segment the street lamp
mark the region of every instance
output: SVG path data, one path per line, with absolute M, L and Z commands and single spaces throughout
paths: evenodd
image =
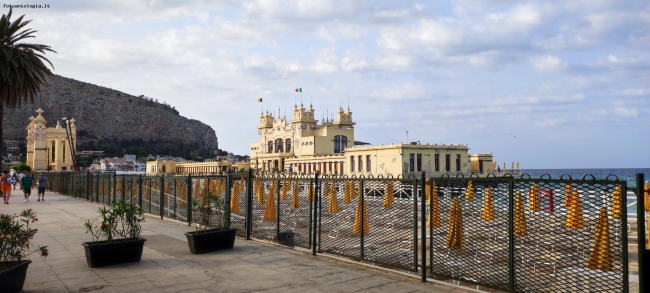
M 69 121 L 66 117 L 61 118 L 65 123 L 64 127 L 66 131 L 66 133 L 68 140 L 72 162 L 73 164 L 73 172 L 77 172 L 76 157 L 76 151 L 73 147 L 72 140 L 72 135 L 70 126 Z

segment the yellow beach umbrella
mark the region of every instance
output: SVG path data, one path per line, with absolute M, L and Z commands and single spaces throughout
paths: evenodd
M 580 229 L 584 228 L 584 222 L 583 217 L 582 206 L 579 194 L 577 190 L 574 190 L 572 195 L 571 204 L 567 216 L 566 222 L 566 226 L 571 228 Z
M 617 185 L 614 190 L 613 194 L 612 203 L 612 208 L 611 217 L 615 219 L 620 219 L 621 217 L 621 189 L 619 185 Z
M 540 207 L 539 188 L 538 183 L 534 182 L 529 192 L 529 210 L 532 212 L 536 212 L 540 211 Z
M 514 236 L 524 236 L 528 235 L 527 226 L 524 210 L 524 206 L 521 191 L 518 191 L 516 195 L 515 201 L 514 218 Z
M 492 169 L 496 169 L 497 163 L 496 161 L 493 161 L 492 165 Z
M 147 180 L 147 182 L 145 196 L 146 199 L 149 200 L 151 196 L 151 180 Z M 198 184 L 198 179 L 197 182 Z
M 354 235 L 358 235 L 362 233 L 365 235 L 369 233 L 369 229 L 368 214 L 366 204 L 364 200 L 363 203 L 363 215 L 360 213 L 362 212 L 361 197 L 359 197 L 356 211 L 354 223 L 353 228 L 353 233 Z M 363 217 L 363 228 L 362 230 L 361 221 L 362 223 L 361 217 Z
M 264 192 L 265 192 L 264 188 L 264 184 L 262 181 L 258 180 L 256 181 L 254 181 L 254 189 L 256 196 L 258 204 L 264 204 Z
M 206 196 L 208 192 L 207 179 L 200 179 L 201 182 L 200 187 L 201 185 L 201 190 L 200 194 L 203 198 Z M 158 190 L 159 182 L 156 182 L 156 186 L 155 189 Z
M 465 192 L 465 199 L 470 202 L 474 200 L 474 190 L 472 181 L 470 180 L 468 183 L 468 185 Z
M 597 270 L 606 271 L 611 271 L 613 268 L 613 257 L 611 247 L 606 207 L 602 207 L 600 210 L 597 225 L 593 248 L 586 268 Z
M 337 194 L 336 187 L 333 183 L 330 189 L 330 191 L 328 208 L 328 212 L 332 213 L 336 213 L 340 212 L 339 206 L 338 203 L 338 199 Z
M 310 182 L 308 186 L 307 199 L 309 201 L 314 201 L 315 198 L 314 193 L 313 187 L 311 183 Z
M 432 191 L 430 198 L 432 206 L 427 221 L 427 226 L 437 227 L 441 227 L 441 218 L 439 200 L 436 188 L 435 182 L 433 182 Z
M 386 184 L 385 194 L 383 202 L 383 207 L 386 209 L 391 209 L 394 201 L 394 190 L 393 183 L 394 182 L 390 181 Z
M 487 187 L 485 191 L 485 197 L 483 211 L 481 217 L 483 219 L 487 221 L 491 221 L 495 219 L 494 206 L 493 201 L 492 192 L 491 188 Z
M 650 202 L 649 198 L 650 190 L 650 185 L 647 180 L 645 183 L 645 187 L 644 185 L 643 188 L 645 191 L 643 193 L 645 197 L 645 207 L 644 207 L 646 212 L 650 212 Z
M 263 219 L 266 220 L 276 220 L 276 213 L 275 196 L 276 192 L 277 194 L 276 183 L 278 181 L 274 181 L 270 191 L 269 190 L 268 198 L 266 202 L 266 204 Z
M 431 180 L 427 179 L 425 181 L 425 198 L 428 202 L 430 199 L 431 188 L 430 185 L 430 181 Z
M 515 169 L 514 168 L 515 163 L 513 161 L 511 164 L 511 169 Z
M 343 203 L 345 204 L 349 204 L 351 201 L 353 189 L 353 182 L 349 181 L 345 181 L 344 186 L 344 190 Z
M 520 167 L 519 162 L 516 163 L 517 169 L 521 168 L 519 167 L 519 165 Z
M 362 183 L 363 182 L 359 181 L 357 186 L 356 188 L 356 192 L 353 194 L 352 199 L 356 198 L 358 196 L 362 195 Z
M 281 200 L 285 200 L 288 199 L 288 194 L 290 186 L 289 182 L 286 180 L 285 180 L 282 185 L 281 196 Z
M 567 207 L 570 207 L 572 198 L 572 189 L 570 184 L 568 182 L 565 187 L 565 196 L 564 200 L 563 205 Z
M 299 208 L 300 205 L 299 200 L 299 186 L 297 181 L 294 181 L 292 191 L 292 202 L 290 208 L 295 209 Z
M 464 227 L 462 215 L 462 209 L 460 204 L 458 198 L 454 198 L 451 207 L 450 212 L 450 216 L 446 246 L 451 249 L 464 249 Z
M 240 181 L 235 181 L 233 185 L 233 187 L 231 191 L 230 212 L 236 214 L 240 212 L 239 203 L 240 199 L 239 199 L 241 191 L 241 186 L 242 182 Z
M 329 196 L 330 192 L 330 187 L 329 182 L 325 181 L 323 187 L 323 191 L 322 195 L 325 196 Z

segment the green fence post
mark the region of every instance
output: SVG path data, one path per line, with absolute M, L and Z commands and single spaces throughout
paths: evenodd
M 422 172 L 421 177 L 420 187 L 421 195 L 421 215 L 420 219 L 421 231 L 421 258 L 422 262 L 421 269 L 421 281 L 425 283 L 427 279 L 426 274 L 426 213 L 425 190 L 425 172 Z M 417 269 L 417 253 L 415 253 L 416 259 L 415 263 Z M 414 197 L 417 202 L 417 196 L 415 193 Z M 417 224 L 417 218 L 415 218 L 416 222 Z M 418 239 L 415 236 L 414 239 Z
M 124 203 L 126 200 L 125 201 L 126 197 L 126 177 L 123 173 L 122 178 L 122 186 L 121 190 L 122 196 L 121 195 L 122 199 L 121 199 Z
M 246 236 L 246 240 L 250 240 L 252 232 L 252 207 L 253 201 L 252 203 L 253 189 L 253 176 L 252 169 L 249 169 L 247 174 L 246 191 L 247 189 L 246 196 L 246 205 L 245 222 Z
M 164 209 L 165 187 L 165 179 L 164 175 L 165 174 L 161 175 L 160 198 L 159 196 L 159 207 L 160 215 L 161 219 L 163 219 Z
M 514 234 L 514 180 L 509 179 L 508 188 L 508 196 L 509 200 L 508 213 L 509 224 L 508 229 L 508 267 L 509 279 L 508 277 L 509 285 L 509 292 L 515 292 L 515 273 Z
M 231 192 L 231 176 L 229 172 L 226 173 L 225 186 L 226 186 L 225 191 L 225 198 L 224 196 L 225 201 L 224 212 L 225 210 L 224 219 L 224 226 L 230 228 L 230 206 L 231 196 L 230 198 Z M 217 180 L 216 177 L 215 180 Z
M 360 199 L 361 203 L 360 216 L 359 215 L 360 221 L 360 253 L 361 259 L 364 259 L 364 248 L 365 236 L 364 232 L 365 222 L 365 218 L 364 216 L 366 212 L 364 208 L 365 206 L 365 200 L 364 196 L 365 190 L 364 192 L 365 186 L 364 182 L 362 179 L 359 201 Z
M 191 174 L 189 174 L 187 180 L 187 205 L 186 203 L 187 209 L 187 216 L 188 226 L 191 225 L 192 219 L 192 190 L 192 183 Z
M 317 250 L 317 245 L 319 245 L 318 236 L 319 235 L 318 230 L 318 203 L 317 196 L 319 188 L 319 174 L 317 171 L 315 174 L 315 178 L 313 182 L 313 189 L 312 187 L 313 194 L 309 194 L 308 197 L 312 199 L 313 205 L 313 216 L 312 218 L 313 222 L 311 223 L 313 227 L 313 235 L 312 254 L 316 256 Z M 309 188 L 308 186 L 307 192 L 309 192 Z
M 648 254 L 646 237 L 645 208 L 644 183 L 644 173 L 637 173 L 636 178 L 637 213 L 638 256 L 639 280 L 639 292 L 647 292 L 647 281 L 650 277 L 650 272 L 646 267 L 646 262 Z M 624 292 L 629 292 L 629 285 L 627 281 L 624 284 Z M 622 204 L 626 204 L 626 200 L 622 200 Z M 623 266 L 627 269 L 627 264 Z M 627 274 L 623 277 L 627 279 Z M 626 211 L 625 207 L 622 211 Z
M 101 179 L 101 173 L 98 173 L 97 176 L 95 187 L 95 202 L 99 202 L 99 191 L 100 193 L 99 187 L 99 183 Z
M 117 182 L 116 179 L 116 172 L 113 172 L 112 176 L 113 178 L 113 184 L 112 193 L 113 197 L 112 198 L 111 205 L 115 205 L 116 195 Z

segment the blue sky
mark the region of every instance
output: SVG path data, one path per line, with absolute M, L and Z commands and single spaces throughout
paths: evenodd
M 39 31 L 36 41 L 52 46 L 59 53 L 48 54 L 56 74 L 138 95 L 144 94 L 175 106 L 183 116 L 202 121 L 215 129 L 222 149 L 248 155 L 250 144 L 257 139 L 256 124 L 262 108 L 289 114 L 300 97 L 292 90 L 302 86 L 304 104 L 313 103 L 319 117 L 349 103 L 356 125 L 356 139 L 377 144 L 406 142 L 406 129 L 410 140 L 425 143 L 468 144 L 472 153 L 493 153 L 498 162 L 520 161 L 522 168 L 571 168 L 650 167 L 650 2 L 585 0 L 567 1 L 516 1 L 494 0 L 411 1 L 58 1 L 46 9 L 16 9 L 16 13 L 34 21 L 31 26 Z M 264 106 L 255 101 L 263 96 Z

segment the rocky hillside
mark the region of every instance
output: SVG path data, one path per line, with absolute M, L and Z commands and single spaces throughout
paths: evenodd
M 107 88 L 56 75 L 48 80 L 48 86 L 43 88 L 33 105 L 28 104 L 17 110 L 5 110 L 3 125 L 4 139 L 16 139 L 23 143 L 26 135 L 25 129 L 29 122 L 28 117 L 37 115 L 35 110 L 41 107 L 44 111 L 43 115 L 48 122 L 48 126 L 56 126 L 56 119 L 74 117 L 78 126 L 78 150 L 105 150 L 114 155 L 120 155 L 125 152 L 135 154 L 169 154 L 188 157 L 213 157 L 218 147 L 218 140 L 214 130 L 209 126 L 199 121 L 183 117 L 171 106 L 153 101 L 145 96 L 135 96 Z

